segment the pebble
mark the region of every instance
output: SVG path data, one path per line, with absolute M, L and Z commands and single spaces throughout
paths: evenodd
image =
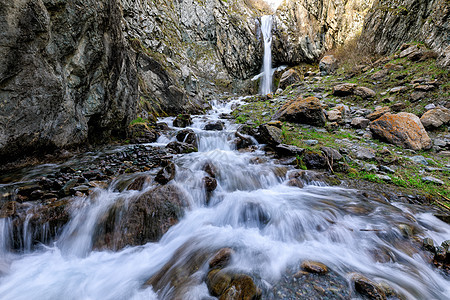
M 410 157 L 411 161 L 412 161 L 419 164 L 428 165 L 428 162 L 426 158 L 422 156 L 418 155 L 416 156 Z
M 376 174 L 376 176 L 377 178 L 386 182 L 392 182 L 392 180 L 388 175 Z
M 303 141 L 306 145 L 311 146 L 313 146 L 319 143 L 318 140 L 306 140 L 304 141 Z
M 444 182 L 441 180 L 431 176 L 427 176 L 422 178 L 422 181 L 428 183 L 433 183 L 439 185 L 444 185 Z
M 382 165 L 381 167 L 380 165 L 380 170 L 385 172 L 388 173 L 395 173 L 395 170 L 387 166 Z

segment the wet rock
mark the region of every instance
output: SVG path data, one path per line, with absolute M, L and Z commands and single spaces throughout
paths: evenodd
M 376 96 L 376 92 L 371 89 L 366 87 L 359 86 L 355 88 L 353 92 L 355 95 L 359 96 L 364 99 L 374 98 Z
M 241 134 L 239 131 L 236 131 L 235 134 L 236 138 L 234 141 L 235 146 L 236 144 L 236 149 L 240 149 L 247 148 L 253 145 L 254 145 L 254 143 L 250 136 Z
M 218 173 L 217 167 L 211 162 L 207 162 L 203 165 L 202 170 L 204 171 L 210 176 L 213 178 L 216 178 L 216 176 Z
M 308 169 L 325 169 L 328 167 L 327 162 L 327 160 L 324 154 L 320 152 L 310 150 L 306 150 L 303 155 L 302 159 Z
M 192 120 L 190 115 L 188 114 L 180 114 L 175 118 L 173 122 L 173 126 L 178 127 L 184 128 L 188 126 L 192 125 Z
M 0 207 L 0 218 L 7 218 L 12 216 L 16 214 L 16 206 L 19 204 L 15 201 L 10 201 L 3 203 Z
M 272 119 L 279 119 L 277 120 L 285 121 L 302 124 L 307 124 L 315 126 L 324 126 L 326 121 L 326 117 L 323 111 L 322 106 L 318 98 L 313 97 L 309 97 L 304 99 L 299 99 L 290 101 L 283 105 L 278 112 L 276 112 Z
M 352 276 L 352 280 L 356 291 L 361 294 L 361 295 L 370 299 L 377 300 L 385 300 L 386 296 L 384 292 L 377 284 L 365 277 L 359 274 L 356 274 Z
M 212 295 L 217 297 L 221 300 L 237 300 L 242 299 L 255 300 L 260 299 L 262 293 L 260 289 L 256 286 L 251 277 L 245 274 L 240 274 L 226 273 L 222 271 L 218 270 L 213 270 L 208 273 L 207 280 L 207 285 L 209 290 Z
M 179 142 L 177 141 L 172 141 L 174 142 L 170 142 L 166 147 L 173 153 L 180 154 L 187 153 L 196 152 L 199 150 L 191 144 Z
M 239 215 L 238 222 L 242 225 L 249 228 L 256 227 L 261 229 L 265 227 L 270 221 L 270 215 L 266 212 L 261 204 L 252 202 L 248 202 L 243 204 Z
M 450 109 L 445 108 L 441 107 L 439 107 L 429 110 L 423 114 L 420 120 L 425 128 L 429 129 L 438 128 L 443 125 L 450 124 Z
M 325 274 L 328 272 L 328 268 L 323 264 L 318 262 L 312 261 L 306 260 L 308 261 L 303 261 L 301 264 L 301 269 L 305 271 L 310 273 L 321 274 Z
M 369 124 L 370 120 L 366 118 L 362 117 L 355 117 L 357 118 L 353 118 L 351 122 L 351 126 L 355 128 L 365 129 Z
M 393 114 L 387 113 L 370 124 L 370 128 L 373 134 L 378 137 L 398 146 L 409 148 L 415 150 L 428 149 L 433 145 L 419 118 L 413 114 L 402 112 L 403 113 Z
M 290 156 L 299 156 L 303 153 L 304 149 L 292 145 L 280 144 L 276 146 L 274 150 L 279 157 Z
M 211 193 L 213 191 L 217 188 L 217 180 L 214 178 L 208 176 L 203 178 L 203 182 L 207 193 Z
M 333 95 L 338 96 L 345 96 L 352 95 L 357 86 L 356 84 L 350 83 L 344 83 L 342 84 L 341 84 L 334 86 L 332 91 Z
M 208 289 L 211 294 L 212 295 L 217 297 L 222 295 L 225 291 L 230 285 L 231 281 L 231 276 L 225 273 L 218 269 L 215 269 L 210 271 L 207 276 L 207 279 L 206 284 L 207 282 Z
M 16 204 L 15 207 L 15 214 L 10 217 L 12 217 L 13 231 L 13 249 L 23 249 L 25 245 L 25 241 L 23 239 L 23 234 L 24 230 L 28 230 L 31 234 L 31 239 L 32 247 L 41 244 L 39 243 L 47 244 L 59 234 L 60 234 L 63 227 L 68 223 L 70 215 L 70 211 L 69 198 L 59 200 L 55 199 L 50 199 L 41 205 L 32 206 L 31 208 L 27 207 L 24 210 Z
M 299 179 L 297 178 L 293 178 L 291 179 L 287 182 L 287 184 L 288 186 L 302 188 L 304 187 L 304 183 Z
M 204 126 L 204 130 L 211 131 L 220 131 L 224 129 L 224 123 L 221 121 L 214 121 L 216 122 L 211 122 L 207 124 Z
M 430 238 L 425 238 L 424 240 L 423 238 L 423 242 L 422 245 L 425 250 L 433 252 L 435 251 L 434 241 Z
M 170 128 L 167 123 L 163 122 L 159 122 L 157 123 L 156 124 L 156 128 L 161 131 L 169 131 L 170 129 Z
M 101 249 L 105 248 L 117 250 L 129 245 L 129 246 L 142 245 L 148 242 L 155 242 L 159 240 L 163 234 L 167 232 L 169 228 L 177 223 L 179 219 L 184 213 L 183 208 L 187 205 L 188 201 L 182 190 L 176 186 L 171 184 L 157 187 L 125 202 L 118 200 L 98 221 L 96 228 L 96 232 L 93 239 L 94 248 Z
M 284 72 L 281 76 L 278 87 L 279 88 L 284 90 L 287 87 L 298 82 L 302 80 L 302 76 L 300 75 L 298 71 L 292 68 Z
M 390 112 L 390 107 L 386 106 L 385 107 L 381 107 L 377 108 L 374 112 L 366 116 L 366 118 L 372 121 L 379 118 L 385 114 Z
M 167 184 L 170 181 L 174 179 L 176 172 L 176 168 L 174 163 L 170 162 L 158 172 L 155 178 L 155 181 L 163 185 Z
M 332 55 L 327 55 L 322 58 L 319 63 L 319 69 L 321 73 L 321 76 L 324 76 L 333 74 L 336 70 L 338 66 L 337 59 Z
M 209 268 L 212 269 L 221 269 L 227 267 L 230 262 L 233 254 L 235 253 L 233 249 L 229 248 L 223 248 L 218 251 L 210 261 L 209 264 Z
M 197 137 L 195 133 L 192 129 L 184 129 L 182 130 L 181 130 L 177 133 L 176 138 L 179 142 L 190 144 L 194 146 L 196 148 L 198 148 L 198 144 Z
M 130 127 L 130 141 L 133 143 L 149 143 L 156 142 L 159 136 L 159 134 L 156 130 L 152 129 L 146 124 L 144 124 L 139 123 L 131 126 Z
M 71 189 L 72 189 L 78 184 L 78 180 L 76 179 L 71 179 L 64 185 L 60 192 L 62 195 L 63 196 L 67 196 L 71 194 Z
M 430 176 L 424 176 L 426 177 L 422 177 L 422 181 L 426 183 L 430 183 L 438 185 L 444 185 L 445 183 L 441 180 L 437 178 Z
M 263 124 L 258 127 L 258 132 L 257 139 L 260 143 L 269 145 L 270 146 L 275 146 L 281 143 L 281 131 L 278 127 L 266 125 Z
M 144 185 L 150 181 L 150 178 L 147 176 L 139 176 L 133 180 L 127 188 L 129 190 L 136 190 L 140 191 L 143 189 Z

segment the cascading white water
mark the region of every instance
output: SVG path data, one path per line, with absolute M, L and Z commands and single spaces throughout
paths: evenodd
M 264 44 L 264 52 L 262 72 L 262 76 L 260 88 L 261 95 L 266 95 L 272 93 L 272 53 L 271 49 L 272 41 L 272 33 L 273 15 L 266 15 L 261 17 L 261 31 L 263 36 Z
M 287 267 L 305 259 L 320 261 L 345 278 L 349 278 L 352 272 L 358 272 L 378 282 L 384 282 L 408 299 L 445 299 L 450 293 L 450 280 L 427 262 L 424 252 L 412 249 L 409 239 L 404 237 L 402 228 L 408 226 L 421 237 L 429 236 L 439 243 L 450 237 L 450 226 L 440 221 L 421 207 L 372 199 L 357 191 L 340 188 L 308 185 L 301 189 L 287 185 L 286 167 L 269 160 L 254 164 L 255 158 L 263 155 L 263 151 L 241 152 L 235 150 L 232 142 L 237 125 L 225 119 L 225 131 L 206 131 L 202 129 L 208 121 L 220 119 L 221 113 L 228 113 L 238 100 L 223 104 L 214 102 L 214 108 L 208 116 L 195 116 L 191 128 L 198 134 L 200 152 L 176 156 L 177 173 L 173 183 L 181 187 L 190 197 L 190 207 L 183 218 L 166 233 L 159 242 L 126 248 L 120 251 L 93 251 L 92 237 L 99 216 L 115 203 L 136 196 L 137 191 L 118 192 L 113 189 L 98 190 L 89 197 L 76 199 L 71 219 L 55 243 L 24 254 L 8 254 L 8 259 L 3 265 L 0 257 L 0 299 L 77 299 L 172 299 L 173 288 L 169 285 L 158 292 L 143 284 L 171 260 L 183 265 L 188 263 L 188 255 L 173 256 L 178 249 L 184 249 L 188 254 L 203 249 L 218 249 L 231 246 L 235 251 L 230 267 L 256 276 L 268 287 L 276 282 Z M 194 275 L 189 289 L 184 292 L 183 299 L 212 299 L 204 282 L 205 268 L 201 267 Z M 207 162 L 215 166 L 218 186 L 208 201 L 201 181 L 207 173 L 201 167 Z M 0 254 L 5 254 L 10 243 L 10 235 L 4 233 L 11 230 L 10 219 L 0 219 Z M 172 134 L 160 138 L 158 145 L 164 145 L 174 139 Z M 165 118 L 166 123 L 171 124 L 173 118 Z M 378 259 L 381 253 L 385 259 Z

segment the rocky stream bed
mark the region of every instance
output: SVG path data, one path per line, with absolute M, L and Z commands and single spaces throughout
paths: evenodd
M 134 144 L 108 147 L 99 151 L 81 154 L 61 163 L 39 165 L 2 175 L 0 233 L 0 297 L 7 299 L 169 299 L 345 299 L 359 298 L 382 299 L 445 299 L 449 285 L 448 271 L 450 226 L 434 216 L 446 214 L 437 207 L 425 205 L 423 196 L 385 188 L 383 184 L 361 185 L 321 170 L 324 163 L 338 171 L 341 154 L 332 148 L 322 147 L 325 161 L 312 154 L 310 160 L 305 159 L 305 149 L 280 143 L 281 123 L 262 124 L 256 130 L 253 126 L 235 124 L 230 113 L 251 98 L 227 99 L 213 102 L 209 115 L 181 115 L 162 119 L 153 127 L 135 128 Z M 299 169 L 298 160 L 300 155 L 310 170 Z

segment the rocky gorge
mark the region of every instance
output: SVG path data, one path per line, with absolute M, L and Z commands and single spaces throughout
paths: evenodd
M 446 1 L 270 1 L 123 0 L 93 1 L 0 1 L 1 48 L 0 73 L 0 162 L 4 171 L 0 178 L 0 298 L 36 299 L 337 299 L 444 299 L 448 291 L 450 179 L 448 8 Z M 263 58 L 262 15 L 272 15 L 273 94 L 257 95 Z

